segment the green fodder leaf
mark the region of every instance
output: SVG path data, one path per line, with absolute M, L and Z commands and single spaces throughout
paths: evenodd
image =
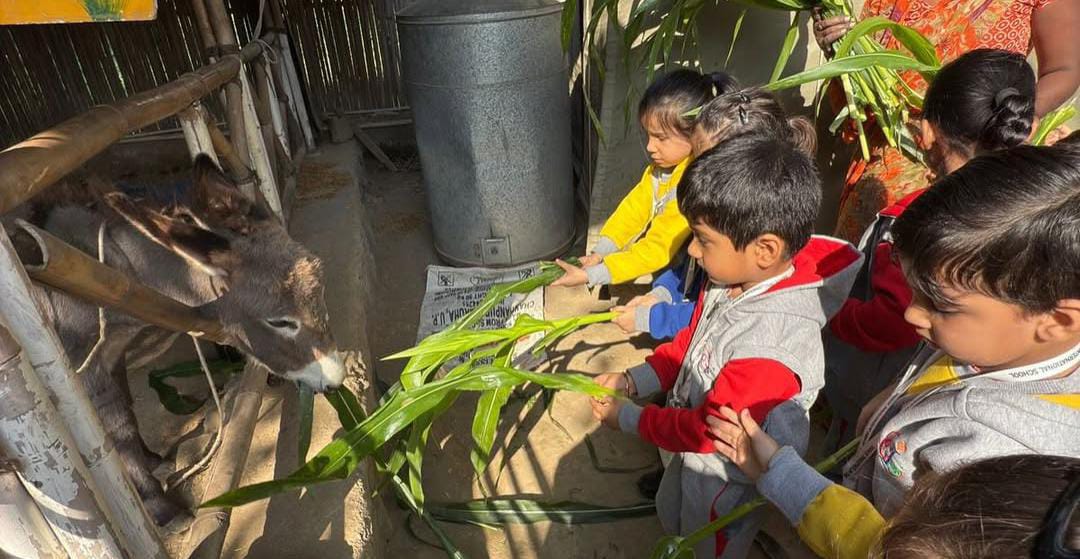
M 412 496 L 403 482 L 394 474 L 391 479 L 398 494 L 406 504 L 410 507 L 412 511 L 424 521 L 440 541 L 441 547 L 450 559 L 466 559 L 466 556 L 454 545 L 452 541 L 438 525 L 427 511 L 423 510 L 416 502 L 412 500 Z
M 745 17 L 749 8 L 743 8 L 740 12 L 735 22 L 732 35 L 732 38 L 725 59 L 724 66 L 725 70 L 729 65 L 730 60 Z
M 299 426 L 298 445 L 298 464 L 306 463 L 311 439 L 314 409 L 314 392 L 310 387 L 304 384 L 297 383 L 298 395 Z
M 940 60 L 932 43 L 917 31 L 907 26 L 900 24 L 881 16 L 874 16 L 860 21 L 852 29 L 847 32 L 837 45 L 835 51 L 835 57 L 839 59 L 848 56 L 855 44 L 861 37 L 868 36 L 883 30 L 889 30 L 901 45 L 902 44 L 917 61 L 936 70 L 941 64 Z
M 333 407 L 337 413 L 341 426 L 347 430 L 354 428 L 358 425 L 365 419 L 366 415 L 356 396 L 345 385 L 338 388 L 324 393 L 324 396 Z
M 503 387 L 482 393 L 478 402 L 472 425 L 472 434 L 474 445 L 470 453 L 470 460 L 478 477 L 483 474 L 489 463 L 496 433 L 501 410 L 507 402 L 513 387 Z
M 1041 119 L 1031 140 L 1031 144 L 1038 146 L 1044 145 L 1049 134 L 1073 118 L 1077 114 L 1077 110 L 1072 99 L 1069 102 L 1048 113 Z
M 629 17 L 631 18 L 641 17 L 655 10 L 660 6 L 662 0 L 641 0 L 632 10 Z
M 178 415 L 187 415 L 195 412 L 205 403 L 205 399 L 199 399 L 184 395 L 165 380 L 169 378 L 184 378 L 204 375 L 200 363 L 195 361 L 181 363 L 159 370 L 151 372 L 148 376 L 148 385 L 154 390 L 163 406 L 171 413 Z M 215 383 L 221 385 L 230 377 L 243 370 L 245 363 L 220 360 L 214 360 L 207 363 Z
M 886 51 L 876 53 L 853 55 L 842 58 L 834 59 L 818 67 L 801 72 L 792 76 L 771 82 L 765 86 L 768 90 L 778 91 L 811 82 L 825 80 L 865 70 L 875 65 L 898 71 L 907 70 L 913 70 L 931 74 L 937 71 L 937 67 L 926 65 L 908 55 L 893 51 Z
M 779 55 L 770 78 L 770 82 L 774 82 L 778 80 L 782 74 L 796 46 L 800 33 L 799 28 L 801 19 L 798 12 L 792 15 L 792 20 L 787 32 Z
M 838 113 L 836 117 L 829 126 L 828 129 L 830 133 L 835 135 L 842 124 L 846 121 L 849 116 L 849 109 L 845 105 Z
M 570 525 L 605 523 L 631 518 L 651 516 L 655 514 L 655 505 L 652 501 L 623 506 L 604 506 L 568 501 L 550 503 L 526 499 L 491 499 L 489 500 L 477 500 L 453 504 L 429 504 L 427 510 L 435 519 L 453 523 L 498 525 L 515 524 L 530 524 L 540 522 L 552 522 Z
M 565 0 L 562 7 L 561 20 L 561 43 L 564 52 L 569 52 L 569 47 L 574 25 L 577 18 L 578 4 L 577 0 Z
M 474 368 L 466 374 L 437 380 L 412 389 L 398 391 L 391 399 L 355 427 L 330 443 L 300 468 L 285 478 L 238 488 L 204 503 L 200 507 L 231 507 L 266 498 L 283 491 L 323 482 L 343 479 L 349 476 L 363 459 L 370 456 L 391 438 L 440 404 L 448 394 L 458 391 L 484 391 L 529 381 L 549 388 L 574 391 L 597 397 L 615 395 L 612 391 L 596 384 L 587 376 L 576 374 L 544 374 L 504 367 L 487 365 Z

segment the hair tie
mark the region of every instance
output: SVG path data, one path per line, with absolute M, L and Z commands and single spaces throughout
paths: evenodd
M 995 96 L 993 100 L 993 105 L 995 109 L 999 107 L 1008 97 L 1021 94 L 1016 88 L 1010 87 L 1006 87 L 998 92 Z
M 745 93 L 740 92 L 738 95 L 739 97 L 738 113 L 741 124 L 745 126 L 748 122 L 748 117 L 746 105 L 749 104 L 749 99 Z

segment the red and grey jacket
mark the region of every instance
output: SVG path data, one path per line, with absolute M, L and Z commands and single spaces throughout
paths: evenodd
M 892 225 L 908 206 L 926 190 L 922 189 L 910 194 L 895 204 L 881 211 L 860 242 L 860 249 L 865 259 L 850 296 L 839 311 L 829 322 L 829 330 L 837 338 L 865 352 L 880 353 L 900 350 L 912 347 L 921 339 L 910 324 L 904 319 L 904 312 L 911 302 L 912 294 L 899 264 L 894 257 L 891 230 Z
M 668 468 L 664 476 L 679 476 L 679 483 L 663 481 L 657 497 L 657 510 L 665 529 L 674 532 L 691 531 L 707 523 L 714 514 L 723 514 L 742 490 L 729 490 L 728 483 L 752 486 L 733 465 L 717 453 L 707 430 L 706 417 L 726 405 L 738 410 L 747 409 L 779 443 L 805 450 L 809 431 L 807 412 L 824 383 L 824 357 L 820 331 L 845 300 L 863 257 L 850 243 L 816 235 L 793 259 L 790 270 L 731 299 L 725 287 L 713 285 L 703 291 L 689 327 L 679 332 L 673 341 L 658 347 L 645 363 L 630 370 L 639 397 L 662 391 L 668 394 L 666 406 L 623 404 L 619 416 L 620 428 L 669 451 L 679 453 L 677 467 Z

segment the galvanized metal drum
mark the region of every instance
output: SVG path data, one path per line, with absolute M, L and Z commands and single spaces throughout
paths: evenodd
M 573 199 L 567 66 L 560 42 L 560 5 L 549 0 L 489 0 L 471 1 L 420 0 L 403 8 L 397 15 L 405 83 L 415 123 L 416 135 L 434 233 L 435 247 L 441 258 L 454 265 L 511 265 L 556 255 L 567 249 L 573 238 Z

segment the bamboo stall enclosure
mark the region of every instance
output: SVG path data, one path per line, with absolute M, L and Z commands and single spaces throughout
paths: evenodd
M 303 131 L 307 113 L 291 60 L 280 54 L 289 43 L 266 10 L 267 33 L 239 48 L 236 25 L 245 12 L 228 13 L 222 0 L 159 0 L 163 12 L 189 10 L 159 39 L 140 32 L 110 34 L 97 24 L 81 26 L 81 36 L 99 34 L 102 43 L 117 47 L 94 55 L 117 65 L 133 61 L 116 53 L 139 51 L 158 54 L 160 64 L 133 65 L 115 73 L 102 66 L 88 66 L 79 76 L 66 71 L 55 50 L 37 53 L 6 42 L 48 32 L 66 38 L 70 50 L 76 33 L 57 27 L 13 30 L 0 29 L 0 129 L 20 112 L 57 115 L 66 108 L 55 101 L 61 93 L 32 96 L 34 64 L 52 65 L 60 92 L 77 97 L 78 86 L 103 101 L 0 152 L 0 215 L 31 199 L 129 133 L 180 121 L 191 156 L 204 152 L 216 158 L 248 193 L 261 198 L 284 220 L 281 188 L 284 171 L 293 167 L 287 127 L 290 122 L 305 145 L 314 139 Z M 230 341 L 219 324 L 25 222 L 16 222 L 11 230 L 0 227 L 0 384 L 0 457 L 12 459 L 25 494 L 0 485 L 0 506 L 18 505 L 17 529 L 44 537 L 36 556 L 56 556 L 56 546 L 63 549 L 61 556 L 106 558 L 166 558 L 164 546 L 132 485 L 51 324 L 34 301 L 32 280 L 102 307 L 108 307 L 169 330 L 192 333 L 223 344 Z M 266 376 L 265 368 L 250 366 L 242 376 L 243 398 L 237 398 L 224 423 L 226 444 L 219 456 L 237 460 L 238 464 L 215 464 L 215 490 L 226 491 L 236 484 L 248 449 Z M 200 553 L 217 556 L 229 519 L 226 511 L 202 522 Z M 222 96 L 230 128 L 222 132 L 212 115 L 222 104 Z M 195 70 L 175 75 L 156 71 L 185 65 Z M 123 76 L 145 74 L 148 81 L 124 81 Z M 17 74 L 17 81 L 5 84 L 4 71 Z M 36 503 L 38 514 L 26 507 L 26 494 Z M 14 69 L 1 63 L 17 53 Z M 200 50 L 203 39 L 218 48 Z M 176 64 L 165 62 L 166 50 Z M 220 96 L 223 87 L 234 93 Z

